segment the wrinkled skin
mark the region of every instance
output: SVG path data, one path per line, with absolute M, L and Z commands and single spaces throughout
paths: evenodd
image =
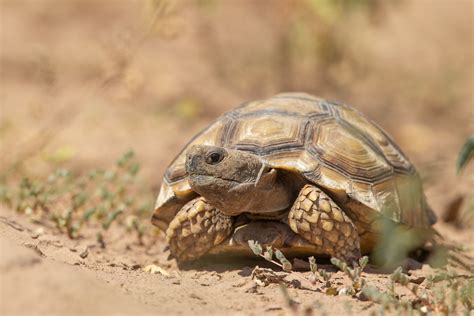
M 287 209 L 291 206 L 294 195 L 288 184 L 284 184 L 277 170 L 270 167 L 258 156 L 241 151 L 224 149 L 220 147 L 201 145 L 190 147 L 187 153 L 186 167 L 192 189 L 209 202 L 227 215 L 235 216 L 244 212 L 253 213 L 260 213 L 274 212 Z

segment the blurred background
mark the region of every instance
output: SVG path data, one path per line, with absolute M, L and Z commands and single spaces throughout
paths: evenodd
M 200 0 L 163 1 L 113 0 L 1 0 L 0 103 L 0 166 L 3 180 L 23 175 L 40 177 L 59 167 L 77 171 L 109 165 L 126 150 L 134 150 L 141 165 L 139 183 L 155 199 L 165 167 L 193 135 L 222 113 L 245 101 L 269 96 L 284 91 L 302 91 L 352 105 L 387 130 L 415 164 L 423 176 L 430 204 L 439 213 L 458 197 L 470 190 L 468 171 L 457 177 L 455 167 L 460 147 L 474 130 L 473 75 L 473 2 L 469 0 L 384 1 L 380 0 L 236 0 L 232 1 Z

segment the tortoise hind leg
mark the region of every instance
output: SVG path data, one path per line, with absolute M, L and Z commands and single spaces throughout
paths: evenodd
M 358 233 L 356 227 L 352 221 L 327 194 L 315 186 L 311 185 L 307 185 L 302 188 L 297 199 L 291 209 L 288 216 L 288 223 L 292 230 L 307 240 L 320 247 L 322 252 L 350 263 L 360 258 L 360 242 Z
M 178 262 L 184 262 L 196 259 L 202 256 L 215 246 L 225 240 L 232 232 L 233 221 L 232 217 L 226 215 L 211 205 L 204 199 L 204 198 L 199 197 L 185 204 L 170 223 L 166 233 L 167 238 L 171 253 L 176 258 Z

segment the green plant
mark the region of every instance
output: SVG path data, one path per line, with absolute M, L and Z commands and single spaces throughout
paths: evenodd
M 314 257 L 310 257 L 309 260 L 311 274 L 308 278 L 303 274 L 292 270 L 292 264 L 283 254 L 280 250 L 275 250 L 270 246 L 266 246 L 265 251 L 259 243 L 250 239 L 248 242 L 249 246 L 253 253 L 278 266 L 284 271 L 290 272 L 299 279 L 314 285 L 318 283 L 321 279 L 324 291 L 327 295 L 338 295 L 338 290 L 336 286 L 332 284 L 331 279 L 333 274 L 323 269 L 318 269 L 316 261 Z M 360 260 L 362 268 L 359 267 L 354 270 L 349 270 L 354 281 L 353 288 L 357 288 L 356 283 L 364 284 L 360 276 L 361 272 L 367 263 L 369 258 L 365 257 Z M 345 265 L 345 270 L 348 271 L 347 264 L 343 263 L 339 260 L 332 258 L 331 260 L 341 265 Z M 279 261 L 274 260 L 274 255 L 277 260 Z M 359 289 L 362 285 L 358 285 Z
M 355 295 L 359 293 L 366 285 L 366 281 L 362 276 L 362 272 L 368 263 L 369 259 L 366 255 L 365 257 L 360 258 L 359 261 L 354 263 L 352 268 L 345 262 L 339 259 L 335 258 L 331 258 L 331 263 L 339 268 L 343 272 L 348 276 L 352 283 L 352 286 L 346 292 L 350 295 Z
M 470 136 L 472 137 L 468 138 L 462 147 L 458 155 L 457 163 L 456 168 L 457 166 L 457 171 L 459 174 L 462 170 L 472 158 L 474 155 L 474 136 Z
M 318 274 L 323 281 L 323 285 L 325 289 L 325 294 L 333 296 L 338 294 L 337 288 L 331 283 L 331 281 L 332 273 L 330 273 L 323 269 L 318 269 L 318 267 L 315 259 L 313 256 L 309 258 L 310 269 L 312 274 L 311 277 L 311 283 L 315 284 L 317 282 L 318 278 Z
M 411 283 L 409 276 L 403 273 L 402 268 L 398 267 L 390 276 L 389 279 L 388 289 L 385 293 L 372 286 L 366 286 L 362 291 L 364 297 L 376 303 L 380 304 L 383 311 L 403 312 L 412 314 L 415 312 L 423 315 L 435 312 L 445 315 L 457 315 L 462 311 L 467 316 L 473 309 L 474 280 L 472 274 L 465 283 L 456 273 L 443 270 L 427 277 L 425 286 Z M 408 289 L 411 294 L 409 298 L 402 298 L 397 289 L 397 285 Z
M 10 189 L 0 187 L 0 202 L 14 208 L 17 212 L 25 214 L 33 221 L 39 222 L 51 227 L 73 239 L 78 238 L 85 228 L 99 227 L 101 231 L 97 233 L 99 243 L 104 244 L 104 235 L 114 223 L 124 223 L 124 218 L 134 218 L 126 227 L 128 232 L 136 232 L 139 244 L 143 244 L 143 238 L 146 233 L 145 226 L 140 223 L 147 218 L 152 205 L 147 192 L 137 186 L 136 179 L 140 166 L 136 160 L 133 151 L 128 151 L 119 158 L 113 167 L 106 169 L 95 169 L 89 172 L 81 174 L 75 174 L 65 169 L 59 169 L 55 171 L 45 179 L 33 179 L 26 177 L 21 180 L 16 188 Z
M 368 300 L 380 305 L 380 314 L 391 312 L 406 314 L 419 314 L 424 315 L 435 312 L 445 315 L 456 315 L 462 311 L 467 315 L 473 310 L 474 278 L 472 272 L 467 278 L 445 268 L 425 277 L 425 284 L 414 283 L 406 273 L 398 266 L 388 278 L 385 292 L 381 290 L 364 279 L 362 273 L 368 263 L 369 258 L 365 256 L 361 258 L 351 266 L 338 258 L 331 258 L 331 263 L 340 269 L 351 282 L 351 287 L 338 287 L 332 278 L 333 274 L 328 272 L 324 269 L 319 269 L 315 257 L 309 257 L 309 267 L 312 274 L 308 277 L 301 273 L 292 270 L 291 263 L 280 253 L 277 257 L 276 252 L 270 245 L 264 250 L 261 245 L 254 241 L 249 241 L 249 246 L 255 254 L 276 265 L 300 279 L 309 282 L 313 285 L 322 284 L 322 290 L 316 288 L 312 290 L 323 292 L 329 296 L 344 295 L 349 295 L 359 300 Z M 289 306 L 291 301 L 285 287 L 283 295 Z M 401 294 L 400 288 L 406 288 L 410 294 Z M 285 283 L 278 281 L 283 288 Z M 281 278 L 273 278 L 279 280 Z
M 283 254 L 280 250 L 273 250 L 272 246 L 267 246 L 264 252 L 261 245 L 258 242 L 251 240 L 248 241 L 249 246 L 253 253 L 278 266 L 283 270 L 288 272 L 292 270 L 292 265 L 289 261 Z M 274 254 L 278 262 L 273 259 Z

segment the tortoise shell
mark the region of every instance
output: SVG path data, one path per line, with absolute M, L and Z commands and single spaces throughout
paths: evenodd
M 383 216 L 395 222 L 415 227 L 426 228 L 435 222 L 435 217 L 427 205 L 423 192 L 420 178 L 412 164 L 388 135 L 383 130 L 354 109 L 346 105 L 330 102 L 304 93 L 287 93 L 277 95 L 268 99 L 249 102 L 223 115 L 193 138 L 173 161 L 166 170 L 152 220 L 154 224 L 164 229 L 183 205 L 198 195 L 191 189 L 185 169 L 186 150 L 192 145 L 202 144 L 211 145 L 250 152 L 260 156 L 275 168 L 290 171 L 317 185 L 329 194 L 354 218 L 370 226 L 374 214 Z

